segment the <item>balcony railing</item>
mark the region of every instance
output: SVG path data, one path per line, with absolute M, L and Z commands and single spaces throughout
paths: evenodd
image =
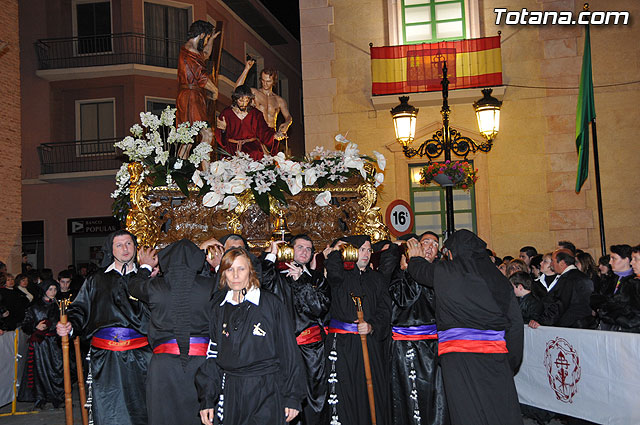
M 37 147 L 41 166 L 41 174 L 71 173 L 78 172 L 90 172 L 106 170 L 116 170 L 121 167 L 123 157 L 122 151 L 114 147 L 114 143 L 120 139 L 106 139 L 101 140 L 77 141 L 66 142 L 44 143 Z
M 128 64 L 141 64 L 177 69 L 177 62 L 180 49 L 185 41 L 151 37 L 136 33 L 122 33 L 84 37 L 41 39 L 34 43 L 40 70 Z

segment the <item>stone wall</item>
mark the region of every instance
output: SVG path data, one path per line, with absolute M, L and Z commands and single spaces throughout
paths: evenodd
M 601 253 L 592 156 L 589 177 L 580 194 L 575 193 L 577 158 L 575 143 L 575 115 L 585 30 L 579 26 L 553 26 L 495 25 L 494 8 L 541 10 L 582 10 L 582 3 L 574 0 L 524 2 L 516 0 L 486 0 L 475 2 L 479 8 L 479 36 L 494 36 L 501 30 L 504 92 L 500 132 L 490 153 L 471 156 L 479 170 L 476 198 L 478 232 L 499 255 L 516 255 L 521 245 L 534 245 L 541 251 L 551 251 L 559 240 L 569 240 L 596 256 Z M 398 1 L 300 0 L 306 149 L 321 145 L 333 148 L 335 133 L 348 133 L 347 138 L 357 143 L 363 153 L 383 152 L 389 159 L 385 185 L 378 201 L 383 210 L 395 198 L 407 199 L 409 192 L 408 164 L 427 161 L 405 159 L 394 140 L 393 125 L 388 109 L 375 108 L 371 101 L 371 77 L 368 44 L 388 45 L 391 37 L 388 21 Z M 640 84 L 614 85 L 640 80 L 638 63 L 640 26 L 632 20 L 640 11 L 640 4 L 631 0 L 592 3 L 592 10 L 629 11 L 631 18 L 628 25 L 591 26 L 591 42 L 606 239 L 607 245 L 621 243 L 640 244 L 640 228 L 634 221 L 640 202 L 639 189 L 635 182 L 640 181 L 636 136 L 640 127 L 635 111 L 640 94 Z M 452 104 L 451 125 L 470 137 L 479 138 L 471 102 Z M 441 125 L 438 101 L 432 106 L 421 106 L 418 118 L 417 140 L 422 141 Z

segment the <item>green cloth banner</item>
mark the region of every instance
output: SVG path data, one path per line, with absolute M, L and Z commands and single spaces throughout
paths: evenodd
M 576 185 L 575 193 L 579 193 L 588 176 L 589 158 L 589 123 L 596 119 L 593 87 L 589 25 L 585 26 L 585 41 L 577 107 L 576 120 L 576 146 L 578 154 L 578 163 Z

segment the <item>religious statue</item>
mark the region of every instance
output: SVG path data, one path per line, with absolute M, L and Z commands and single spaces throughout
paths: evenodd
M 268 126 L 261 112 L 257 109 L 251 106 L 254 95 L 251 88 L 245 85 L 239 85 L 232 94 L 232 105 L 221 112 L 217 120 L 216 140 L 230 155 L 239 152 L 244 152 L 248 154 L 255 160 L 260 160 L 265 153 L 276 155 L 278 151 L 279 141 L 285 137 L 283 133 Z
M 261 89 L 250 88 L 255 98 L 255 106 L 261 111 L 268 126 L 275 130 L 279 112 L 285 121 L 276 129 L 286 137 L 286 133 L 292 122 L 292 117 L 289 112 L 287 103 L 284 99 L 272 91 L 277 81 L 277 70 L 270 68 L 266 68 L 261 71 L 260 75 Z M 236 82 L 236 88 L 244 83 L 248 72 L 255 63 L 255 59 L 249 59 L 246 63 L 244 70 Z
M 192 23 L 187 34 L 188 41 L 180 48 L 177 71 L 179 88 L 176 103 L 177 108 L 176 117 L 176 125 L 186 122 L 207 121 L 207 96 L 215 100 L 218 96 L 218 90 L 210 75 L 207 74 L 206 63 L 211 54 L 213 41 L 221 32 L 214 32 L 214 26 L 208 22 L 199 20 Z M 209 144 L 213 144 L 213 133 L 211 128 L 205 128 L 200 131 L 201 140 Z M 184 159 L 188 157 L 192 144 L 181 146 L 178 156 Z

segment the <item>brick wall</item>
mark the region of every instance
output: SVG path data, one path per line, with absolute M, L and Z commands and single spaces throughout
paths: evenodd
M 21 249 L 21 217 L 22 213 L 21 188 L 21 120 L 20 105 L 21 101 L 20 90 L 20 58 L 18 20 L 18 0 L 5 0 L 2 5 L 3 11 L 0 15 L 0 77 L 0 93 L 2 93 L 2 102 L 0 102 L 0 114 L 2 121 L 0 128 L 0 153 L 2 160 L 0 167 L 0 260 L 7 263 L 9 271 L 14 274 L 20 272 Z

